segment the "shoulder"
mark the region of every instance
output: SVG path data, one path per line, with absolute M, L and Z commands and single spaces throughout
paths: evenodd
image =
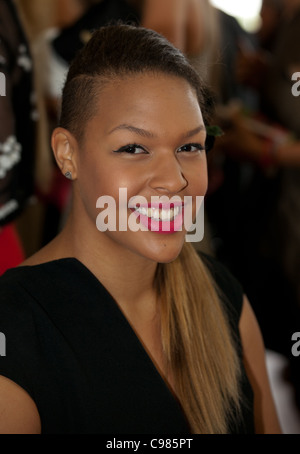
M 63 336 L 60 336 L 61 328 L 60 322 L 66 320 L 66 314 L 70 314 L 72 305 L 78 291 L 78 286 L 68 301 L 67 297 L 72 289 L 72 282 L 76 281 L 80 285 L 77 273 L 77 261 L 62 260 L 35 266 L 27 266 L 11 269 L 0 277 L 0 332 L 5 340 L 5 354 L 0 363 L 0 374 L 16 383 L 26 391 L 33 398 L 38 384 L 36 380 L 40 376 L 42 366 L 49 357 L 51 359 L 52 351 L 61 349 Z M 61 302 L 67 301 L 66 308 Z
M 0 278 L 0 313 L 3 317 L 3 311 L 15 310 L 18 305 L 23 306 L 19 304 L 24 302 L 30 298 L 30 296 L 26 290 L 27 270 L 22 268 L 14 268 L 5 272 Z
M 32 295 L 26 281 L 28 276 L 25 269 L 17 268 L 7 271 L 4 275 L 0 277 L 0 332 L 2 333 L 5 344 L 5 351 L 1 353 L 0 370 L 0 387 L 1 403 L 3 400 L 3 394 L 11 395 L 10 390 L 15 386 L 7 380 L 10 380 L 27 392 L 30 396 L 34 395 L 32 381 L 27 375 L 28 369 L 34 370 L 33 366 L 36 362 L 36 335 L 34 301 L 34 295 Z M 3 422 L 0 417 L 0 430 L 4 429 Z M 2 377 L 6 377 L 6 381 Z
M 73 281 L 75 277 L 82 271 L 79 262 L 71 258 L 67 259 L 55 260 L 49 262 L 33 265 L 30 261 L 24 262 L 24 265 L 9 270 L 0 277 L 0 306 L 6 299 L 19 301 L 24 300 L 36 299 L 37 295 L 42 292 L 44 297 L 52 293 L 60 286 L 64 286 L 64 282 L 68 284 Z
M 35 265 L 27 265 L 9 270 L 4 275 L 0 277 L 0 332 L 4 321 L 11 322 L 13 326 L 17 326 L 15 314 L 23 327 L 27 326 L 29 322 L 33 323 L 38 320 L 41 323 L 51 323 L 52 317 L 60 317 L 63 312 L 67 313 L 76 309 L 79 313 L 82 306 L 81 302 L 87 302 L 93 301 L 92 295 L 97 294 L 102 300 L 107 296 L 104 288 L 85 266 L 79 261 L 74 258 L 69 257 L 55 260 Z
M 22 338 L 32 339 L 32 337 L 35 314 L 39 306 L 40 294 L 49 295 L 49 290 L 44 290 L 49 288 L 50 275 L 46 277 L 42 267 L 36 267 L 27 267 L 13 268 L 0 277 L 0 331 L 4 333 L 9 341 L 9 346 L 21 344 Z
M 49 264 L 43 264 L 45 265 L 31 266 L 27 265 L 14 268 L 10 269 L 3 274 L 0 278 L 0 287 L 1 301 L 3 301 L 3 296 L 11 296 L 15 297 L 17 295 L 26 293 L 26 289 L 30 287 L 31 282 L 35 281 L 36 285 L 39 285 L 40 281 L 37 279 L 43 275 L 44 275 L 44 268 L 49 268 Z
M 0 327 L 6 322 L 12 321 L 12 325 L 17 329 L 18 325 L 24 326 L 28 326 L 30 320 L 49 306 L 53 306 L 54 303 L 66 294 L 72 289 L 72 282 L 80 280 L 80 276 L 77 262 L 69 259 L 55 261 L 33 266 L 23 266 L 9 270 L 5 274 L 0 277 Z

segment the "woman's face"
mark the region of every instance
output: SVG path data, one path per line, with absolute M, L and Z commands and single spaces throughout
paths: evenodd
M 116 203 L 116 229 L 104 232 L 97 231 L 97 241 L 105 241 L 121 253 L 133 253 L 152 261 L 165 263 L 174 260 L 180 252 L 185 240 L 186 231 L 183 226 L 183 216 L 182 203 L 159 205 L 153 203 L 154 198 L 163 197 L 167 201 L 175 196 L 178 201 L 193 200 L 193 217 L 196 213 L 196 196 L 204 196 L 207 189 L 207 174 L 206 155 L 204 149 L 206 134 L 196 94 L 193 88 L 183 79 L 162 74 L 147 73 L 113 81 L 100 90 L 97 114 L 88 122 L 85 132 L 85 137 L 78 154 L 78 172 L 75 190 L 75 196 L 81 205 L 83 214 L 91 221 L 91 225 L 96 229 L 96 221 L 101 211 L 100 206 L 96 207 L 97 200 L 101 197 L 110 196 Z M 120 188 L 127 191 L 127 199 L 124 207 L 119 199 Z M 144 201 L 141 206 L 133 202 L 128 207 L 128 201 L 137 196 L 142 196 Z M 127 222 L 126 229 L 119 230 L 120 213 L 124 224 L 124 215 Z M 133 231 L 129 219 L 136 225 L 140 224 L 144 228 Z

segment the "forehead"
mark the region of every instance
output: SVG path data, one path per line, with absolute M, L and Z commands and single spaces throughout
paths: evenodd
M 146 73 L 137 75 L 127 76 L 123 78 L 117 78 L 105 84 L 101 89 L 98 96 L 96 113 L 95 117 L 98 122 L 101 118 L 101 127 L 108 131 L 119 123 L 131 122 L 150 127 L 152 126 L 156 128 L 161 127 L 167 128 L 178 127 L 178 123 L 185 127 L 190 127 L 191 123 L 196 124 L 203 123 L 202 116 L 196 92 L 194 88 L 183 78 L 157 73 Z

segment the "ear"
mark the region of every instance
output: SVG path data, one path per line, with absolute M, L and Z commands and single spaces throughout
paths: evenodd
M 59 127 L 53 131 L 52 136 L 51 143 L 54 155 L 59 168 L 64 176 L 69 172 L 72 176 L 72 180 L 76 180 L 78 175 L 77 168 L 78 145 L 77 141 L 71 133 L 67 130 L 63 128 Z

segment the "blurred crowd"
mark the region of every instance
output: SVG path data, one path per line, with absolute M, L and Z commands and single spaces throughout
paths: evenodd
M 291 336 L 300 329 L 300 97 L 292 88 L 300 77 L 300 0 L 262 0 L 260 27 L 255 33 L 246 32 L 235 18 L 214 7 L 208 0 L 35 0 L 0 0 L 0 72 L 6 75 L 6 96 L 0 98 L 0 274 L 19 263 L 53 238 L 59 231 L 66 217 L 70 201 L 70 182 L 58 173 L 50 148 L 50 134 L 59 117 L 61 89 L 70 63 L 75 54 L 89 39 L 93 29 L 119 19 L 154 29 L 165 36 L 184 52 L 213 92 L 216 108 L 213 124 L 220 126 L 224 134 L 216 140 L 214 149 L 208 156 L 209 188 L 206 200 L 206 227 L 205 240 L 195 246 L 215 256 L 229 267 L 241 282 L 252 304 L 261 327 L 267 348 L 280 352 L 290 360 L 289 378 L 294 383 L 297 400 L 300 408 L 300 360 L 291 356 Z

